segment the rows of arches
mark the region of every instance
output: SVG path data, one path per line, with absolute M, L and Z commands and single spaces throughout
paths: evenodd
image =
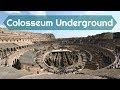
M 120 46 L 116 46 L 115 49 L 115 51 L 116 55 L 120 56 Z
M 27 42 L 32 41 L 32 42 L 35 41 L 40 41 L 40 39 L 11 39 L 13 40 L 9 39 L 0 39 L 0 42 L 3 43 L 9 43 L 20 42 L 24 42 L 29 41 Z
M 27 46 L 21 46 L 10 48 L 2 49 L 1 47 L 0 52 L 0 58 L 1 60 L 8 57 L 10 55 L 12 54 L 10 53 L 13 53 L 17 51 L 18 50 L 29 47 L 29 45 L 25 45 Z
M 7 40 L 3 39 L 0 39 L 0 42 L 4 43 L 2 42 L 6 43 L 17 42 L 18 42 L 31 41 L 33 40 L 30 39 L 11 39 L 13 40 L 9 39 L 10 40 L 6 39 Z

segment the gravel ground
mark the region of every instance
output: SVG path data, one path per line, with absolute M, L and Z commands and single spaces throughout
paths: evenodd
M 80 72 L 82 73 L 90 75 L 93 75 L 103 77 L 105 77 L 109 79 L 120 79 L 120 69 L 105 69 L 95 70 L 91 70 L 85 69 L 82 71 Z
M 60 75 L 55 74 L 51 75 L 45 74 L 41 74 L 43 75 L 31 75 L 19 78 L 20 79 L 106 79 L 101 77 L 89 75 L 76 74 L 72 74 Z
M 12 67 L 0 67 L 0 79 L 15 79 L 19 78 L 23 76 L 33 74 L 29 72 L 24 70 L 18 70 Z
M 64 74 L 60 75 L 48 73 L 46 72 L 39 74 L 33 74 L 25 70 L 18 70 L 12 67 L 0 67 L 0 79 L 120 79 L 120 69 L 113 69 L 107 70 L 109 69 L 92 70 L 85 69 L 80 72 L 80 74 Z

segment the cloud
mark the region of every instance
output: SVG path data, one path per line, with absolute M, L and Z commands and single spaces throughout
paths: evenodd
M 32 15 L 46 15 L 46 11 L 30 11 L 28 12 Z
M 2 28 L 5 28 L 5 26 L 0 24 L 1 29 Z
M 20 14 L 22 12 L 18 11 L 4 11 L 5 13 L 10 14 Z
M 85 11 L 85 13 L 83 14 L 88 15 L 100 15 L 105 14 L 105 11 Z

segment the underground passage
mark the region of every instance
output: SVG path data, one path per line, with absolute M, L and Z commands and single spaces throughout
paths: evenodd
M 47 55 L 45 59 L 45 63 L 49 66 L 53 66 L 58 68 L 63 67 L 67 67 L 74 64 L 75 63 L 77 63 L 79 58 L 77 54 L 78 53 L 67 51 L 57 51 L 55 52 L 51 52 Z
M 48 52 L 44 54 L 43 63 L 39 63 L 40 67 L 41 66 L 47 71 L 55 73 L 61 73 L 59 72 L 65 73 L 65 72 L 67 73 L 79 70 L 79 69 L 83 69 L 84 67 L 83 63 L 84 63 L 82 60 L 81 55 L 79 51 L 75 51 L 64 49 L 66 50 L 62 49 L 64 50 L 58 49 L 60 50 L 53 50 Z

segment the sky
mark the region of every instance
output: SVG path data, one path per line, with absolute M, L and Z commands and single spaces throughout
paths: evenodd
M 89 35 L 93 35 L 98 34 L 105 32 L 120 32 L 120 11 L 0 11 L 0 27 L 5 27 L 3 23 L 6 18 L 10 15 L 112 15 L 113 17 L 117 22 L 117 23 L 113 29 L 111 30 L 23 30 L 28 32 L 43 33 L 50 33 L 54 34 L 56 38 L 63 38 L 78 37 L 85 37 Z

